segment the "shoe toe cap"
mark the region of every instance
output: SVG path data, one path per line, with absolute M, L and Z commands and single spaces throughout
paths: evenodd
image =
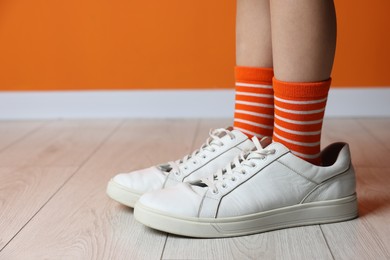
M 178 185 L 160 190 L 144 194 L 140 199 L 138 203 L 142 204 L 143 206 L 159 212 L 165 215 L 179 216 L 184 217 L 198 217 L 199 209 L 201 202 L 202 198 L 199 194 L 195 193 L 187 183 L 180 183 Z
M 116 183 L 127 188 L 128 189 L 136 191 L 140 193 L 143 193 L 159 189 L 161 189 L 165 180 L 165 175 L 155 167 L 151 167 L 146 169 L 135 171 L 128 173 L 120 173 L 115 176 L 112 180 Z

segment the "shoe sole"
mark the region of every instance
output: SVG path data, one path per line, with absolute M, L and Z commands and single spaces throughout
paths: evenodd
M 108 184 L 106 192 L 109 197 L 118 202 L 129 207 L 133 208 L 136 203 L 142 194 L 139 194 L 116 182 L 111 179 Z
M 357 199 L 355 195 L 339 199 L 301 204 L 238 217 L 222 218 L 185 218 L 171 215 L 151 209 L 138 202 L 135 207 L 134 215 L 137 220 L 145 225 L 155 229 L 178 235 L 203 238 L 215 238 L 239 236 L 258 233 L 285 228 L 309 225 L 330 223 L 344 221 L 356 218 L 358 214 Z

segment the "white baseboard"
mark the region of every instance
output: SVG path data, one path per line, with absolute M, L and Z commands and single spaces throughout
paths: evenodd
M 69 118 L 203 118 L 232 117 L 234 108 L 234 90 L 165 90 L 163 91 L 83 91 L 39 92 L 0 92 L 0 119 L 46 119 Z M 325 117 L 390 117 L 390 88 L 331 88 Z

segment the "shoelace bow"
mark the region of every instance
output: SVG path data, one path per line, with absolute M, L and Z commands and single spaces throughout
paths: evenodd
M 222 137 L 221 134 L 224 133 L 230 137 L 231 139 L 235 138 L 234 134 L 230 131 L 226 129 L 222 128 L 217 128 L 219 129 L 211 129 L 209 132 L 209 137 L 203 145 L 192 153 L 183 157 L 182 159 L 175 161 L 168 162 L 169 168 L 177 175 L 181 174 L 180 166 L 187 164 L 191 160 L 194 164 L 198 163 L 197 158 L 199 156 L 203 156 L 204 159 L 206 157 L 205 156 L 203 152 L 206 151 L 215 152 L 215 147 L 213 146 L 217 146 L 219 147 L 224 145 L 224 144 L 221 140 Z M 171 171 L 167 171 L 167 173 L 169 172 Z
M 252 151 L 244 152 L 235 158 L 226 168 L 218 170 L 216 174 L 208 178 L 202 179 L 202 182 L 211 189 L 214 194 L 218 194 L 218 186 L 224 188 L 228 187 L 227 186 L 226 180 L 236 181 L 237 177 L 237 174 L 241 174 L 245 175 L 247 173 L 245 168 L 252 168 L 256 167 L 256 163 L 253 161 L 260 160 L 264 160 L 268 155 L 276 153 L 274 149 L 264 149 L 257 138 L 253 136 L 252 140 L 255 145 L 256 149 Z

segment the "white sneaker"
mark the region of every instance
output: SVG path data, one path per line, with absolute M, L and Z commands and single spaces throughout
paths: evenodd
M 210 131 L 209 136 L 205 144 L 191 154 L 186 156 L 180 160 L 128 173 L 122 173 L 117 175 L 109 181 L 107 189 L 107 194 L 113 199 L 122 204 L 132 207 L 141 195 L 147 192 L 173 186 L 181 182 L 198 180 L 209 175 L 214 172 L 223 167 L 244 150 L 246 151 L 254 148 L 252 141 L 244 134 L 237 130 L 231 128 L 225 129 L 222 128 Z
M 349 146 L 344 143 L 335 143 L 327 147 L 321 154 L 324 166 L 317 166 L 309 163 L 297 157 L 281 144 L 274 142 L 262 148 L 258 140 L 254 138 L 257 149 L 240 156 L 224 170 L 219 170 L 215 175 L 197 182 L 184 183 L 165 189 L 143 195 L 135 206 L 135 217 L 139 222 L 156 229 L 175 234 L 194 237 L 224 237 L 244 235 L 284 228 L 304 225 L 319 224 L 348 220 L 357 217 L 357 200 L 355 190 L 355 173 L 351 164 Z

